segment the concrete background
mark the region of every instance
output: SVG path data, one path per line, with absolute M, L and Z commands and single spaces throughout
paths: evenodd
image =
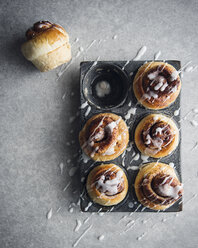
M 182 119 L 182 171 L 185 191 L 184 198 L 184 211 L 178 214 L 172 213 L 137 213 L 117 223 L 123 217 L 123 213 L 113 213 L 100 216 L 96 214 L 91 216 L 87 223 L 83 224 L 78 232 L 73 231 L 76 225 L 76 219 L 84 221 L 90 214 L 79 213 L 79 206 L 74 206 L 72 214 L 69 206 L 72 202 L 76 203 L 79 198 L 79 176 L 77 171 L 73 178 L 69 176 L 70 168 L 77 166 L 75 156 L 79 149 L 77 140 L 78 132 L 78 117 L 71 123 L 71 117 L 76 116 L 79 104 L 79 62 L 85 60 L 96 60 L 99 55 L 101 60 L 124 60 L 132 59 L 143 45 L 147 46 L 147 50 L 142 59 L 153 59 L 154 54 L 160 50 L 162 54 L 159 59 L 174 59 L 181 60 L 183 65 L 190 60 L 192 66 L 198 65 L 198 1 L 161 1 L 142 1 L 67 1 L 63 0 L 53 1 L 9 1 L 1 1 L 0 8 L 0 107 L 0 161 L 1 165 L 0 182 L 0 247 L 19 248 L 61 248 L 70 247 L 88 226 L 93 225 L 89 232 L 80 241 L 77 247 L 166 247 L 197 247 L 198 239 L 197 199 L 198 177 L 197 157 L 198 147 L 193 148 L 198 140 L 197 124 L 198 116 L 192 112 L 194 108 L 198 108 L 197 91 L 198 70 L 189 73 L 185 72 L 183 76 L 182 103 L 181 114 L 183 118 L 188 113 L 186 120 Z M 72 46 L 73 62 L 59 78 L 60 67 L 47 73 L 41 73 L 21 55 L 20 46 L 25 39 L 23 34 L 34 22 L 44 19 L 63 25 L 69 33 Z M 129 220 L 135 220 L 135 225 L 130 231 L 123 235 L 119 235 L 124 229 Z M 52 208 L 52 218 L 47 221 L 46 214 Z M 85 50 L 93 40 L 97 40 L 90 49 Z M 98 235 L 105 235 L 103 242 L 98 240 Z M 60 162 L 64 164 L 63 173 L 59 169 Z M 71 184 L 65 192 L 63 188 L 71 181 Z M 80 47 L 84 48 L 83 52 L 78 53 Z M 192 119 L 197 122 L 192 126 Z M 57 212 L 58 207 L 62 208 Z M 116 35 L 116 39 L 111 38 Z

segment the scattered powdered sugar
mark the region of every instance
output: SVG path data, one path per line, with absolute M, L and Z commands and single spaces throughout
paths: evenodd
M 47 212 L 46 217 L 48 220 L 51 219 L 53 212 L 52 208 Z

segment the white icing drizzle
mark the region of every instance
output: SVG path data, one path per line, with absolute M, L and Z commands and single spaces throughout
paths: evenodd
M 78 232 L 82 224 L 80 220 L 76 220 L 76 227 L 74 228 L 74 232 Z
M 87 110 L 85 114 L 85 116 L 88 116 L 91 110 L 91 106 L 88 106 Z
M 179 74 L 180 73 L 176 70 L 174 70 L 171 75 L 171 81 L 172 81 L 176 80 Z
M 147 48 L 148 47 L 144 46 L 140 48 L 137 54 L 133 60 L 135 61 L 140 60 L 140 59 L 145 53 L 147 49 Z
M 104 239 L 105 236 L 104 235 L 100 235 L 98 238 L 99 241 L 105 240 Z
M 68 211 L 71 213 L 73 213 L 74 209 L 73 207 L 70 207 Z
M 47 212 L 46 217 L 48 220 L 51 219 L 53 212 L 52 208 Z
M 87 206 L 87 208 L 86 206 L 84 210 L 87 211 L 88 211 L 88 209 L 92 206 L 93 202 L 89 202 Z
M 126 121 L 127 120 L 130 119 L 131 115 L 135 115 L 136 111 L 136 108 L 130 108 L 125 116 Z
M 66 191 L 67 190 L 71 183 L 71 181 L 64 187 L 63 191 Z
M 61 176 L 63 174 L 64 164 L 61 162 L 59 165 Z
M 141 154 L 141 158 L 143 162 L 148 162 L 149 156 L 148 156 Z
M 142 98 L 145 99 L 150 99 L 152 96 L 155 100 L 156 99 L 158 98 L 158 94 L 154 93 L 153 91 L 149 91 L 149 92 L 144 94 Z
M 173 168 L 174 168 L 174 163 L 172 162 L 170 162 L 169 165 L 170 166 Z
M 109 95 L 111 91 L 110 84 L 106 81 L 100 81 L 102 82 L 98 82 L 96 86 L 96 92 L 97 96 L 102 98 L 106 96 L 107 95 Z
M 86 101 L 79 107 L 82 109 L 88 106 L 88 102 Z
M 193 113 L 197 114 L 198 112 L 198 108 L 195 108 L 191 111 L 193 111 Z
M 138 159 L 139 161 L 140 155 L 138 152 L 133 159 L 133 160 L 137 161 Z
M 182 185 L 178 185 L 175 187 L 173 187 L 169 184 L 165 184 L 163 185 L 159 185 L 159 189 L 164 195 L 169 196 L 175 199 L 176 199 L 180 196 L 178 195 L 179 191 L 184 187 Z M 167 180 L 166 177 L 165 179 Z
M 127 65 L 128 65 L 130 61 L 128 60 L 124 65 L 122 68 L 123 71 Z
M 103 193 L 108 192 L 109 195 L 114 195 L 118 193 L 118 186 L 123 180 L 123 173 L 120 169 L 116 174 L 116 177 L 115 178 L 111 180 L 106 180 L 105 182 L 105 175 L 102 175 L 97 182 L 96 186 L 97 188 L 101 188 L 101 192 Z
M 126 169 L 128 170 L 130 169 L 133 170 L 139 170 L 139 166 L 130 166 Z
M 161 92 L 163 92 L 166 88 L 168 85 L 167 81 L 160 89 Z
M 158 76 L 159 72 L 157 71 L 155 71 L 149 74 L 148 75 L 149 80 L 153 80 Z
M 138 242 L 139 241 L 147 234 L 145 233 L 142 234 L 138 237 L 137 238 Z
M 182 70 L 185 72 L 192 72 L 194 68 L 195 67 L 189 65 Z
M 80 241 L 92 227 L 92 225 L 90 225 L 80 236 L 75 242 L 76 243 L 73 243 L 72 247 L 76 247 Z
M 94 40 L 87 46 L 86 51 L 87 51 L 91 48 L 96 41 L 97 40 Z
M 161 51 L 157 51 L 159 52 L 155 53 L 154 58 L 154 60 L 156 60 L 160 57 L 161 53 Z
M 82 52 L 84 51 L 84 48 L 83 47 L 79 47 L 79 51 Z
M 82 153 L 82 159 L 84 163 L 86 163 L 91 159 L 84 153 Z
M 180 112 L 180 108 L 174 111 L 174 116 L 178 116 Z

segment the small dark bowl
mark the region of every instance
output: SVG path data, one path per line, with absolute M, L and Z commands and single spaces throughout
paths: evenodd
M 110 109 L 121 106 L 125 101 L 127 97 L 128 93 L 129 85 L 129 79 L 126 73 L 119 67 L 115 65 L 107 63 L 103 63 L 97 62 L 96 66 L 93 64 L 88 71 L 85 76 L 83 80 L 83 93 L 86 99 L 93 105 L 97 108 L 102 109 Z M 109 86 L 110 86 L 110 90 L 109 94 L 107 94 L 101 97 L 98 96 L 96 88 L 96 85 L 103 81 L 108 82 Z

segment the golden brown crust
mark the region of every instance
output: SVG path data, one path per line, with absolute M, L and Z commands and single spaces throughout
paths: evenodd
M 176 175 L 174 169 L 170 166 L 166 164 L 157 162 L 152 162 L 154 163 L 149 163 L 143 166 L 140 170 L 137 176 L 134 184 L 136 195 L 141 204 L 151 209 L 158 210 L 164 210 L 168 208 L 181 198 L 183 191 L 183 187 Z
M 51 24 L 51 26 L 46 28 L 41 28 L 41 30 L 34 31 L 33 33 L 27 31 L 28 40 L 22 45 L 21 50 L 26 59 L 30 60 L 40 71 L 47 71 L 53 69 L 62 64 L 69 61 L 71 58 L 71 48 L 69 42 L 69 37 L 64 28 L 59 25 L 55 24 Z
M 164 157 L 168 155 L 175 150 L 178 145 L 179 139 L 179 131 L 174 121 L 170 118 L 164 115 L 160 114 L 150 114 L 141 120 L 137 126 L 135 132 L 135 143 L 140 152 L 145 155 L 156 158 Z
M 109 206 L 116 205 L 122 201 L 124 200 L 128 191 L 128 181 L 125 172 L 118 166 L 114 164 L 101 164 L 93 169 L 89 174 L 88 176 L 86 185 L 87 191 L 90 197 L 93 201 L 94 202 L 99 204 L 103 206 Z M 107 188 L 105 185 L 106 182 L 109 183 Z M 118 172 L 122 174 L 118 175 Z
M 128 129 L 125 122 L 120 116 L 110 113 L 102 113 L 95 115 L 90 119 L 89 119 L 81 131 L 79 135 L 79 139 L 80 145 L 84 152 L 95 161 L 107 161 L 112 160 L 116 158 L 121 155 L 128 145 L 129 137 Z
M 176 100 L 180 92 L 181 87 L 181 83 L 180 78 L 175 68 L 171 65 L 167 63 L 159 62 L 149 62 L 140 67 L 134 79 L 133 83 L 133 87 L 134 93 L 138 101 L 145 107 L 151 109 L 162 109 L 167 107 Z

